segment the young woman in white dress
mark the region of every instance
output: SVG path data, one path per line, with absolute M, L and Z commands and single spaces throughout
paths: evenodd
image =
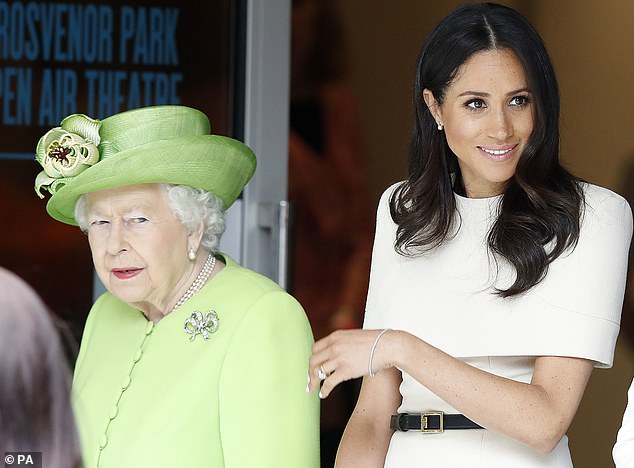
M 516 11 L 496 4 L 470 4 L 457 8 L 432 31 L 419 56 L 415 80 L 415 126 L 410 150 L 408 179 L 387 189 L 379 204 L 364 330 L 339 330 L 314 344 L 309 370 L 309 392 L 319 388 L 323 399 L 342 381 L 363 376 L 361 395 L 339 447 L 336 467 L 425 466 L 499 468 L 572 467 L 566 432 L 577 410 L 593 367 L 611 367 L 623 298 L 628 250 L 632 232 L 632 214 L 627 201 L 609 190 L 580 181 L 559 163 L 559 99 L 557 82 L 549 56 L 536 30 Z

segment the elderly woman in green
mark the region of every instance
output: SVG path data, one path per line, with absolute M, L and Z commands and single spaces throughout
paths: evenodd
M 48 214 L 62 222 L 78 226 L 87 233 L 95 268 L 108 291 L 97 299 L 88 317 L 74 374 L 73 397 L 86 468 L 166 467 L 318 467 L 318 401 L 306 392 L 306 366 L 312 343 L 312 333 L 301 305 L 272 281 L 239 265 L 216 249 L 224 228 L 223 213 L 234 201 L 255 170 L 255 157 L 248 147 L 230 138 L 211 135 L 207 116 L 194 109 L 178 106 L 162 106 L 132 110 L 97 121 L 82 115 L 70 116 L 38 142 L 37 159 L 45 169 L 36 179 L 36 191 L 49 190 Z

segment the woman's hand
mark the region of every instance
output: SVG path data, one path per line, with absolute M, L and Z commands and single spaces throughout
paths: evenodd
M 594 362 L 584 359 L 553 356 L 536 357 L 533 376 L 530 383 L 519 382 L 490 373 L 451 356 L 411 334 L 396 330 L 388 330 L 377 342 L 372 361 L 372 373 L 395 367 L 412 377 L 461 413 L 487 429 L 504 434 L 543 453 L 552 451 L 567 430 L 575 414 L 593 367 Z M 319 387 L 320 369 L 324 372 L 320 397 L 324 398 L 342 381 L 367 375 L 371 350 L 382 330 L 338 330 L 314 344 L 309 366 L 309 391 Z M 365 379 L 368 383 L 375 380 Z
M 309 364 L 309 377 L 308 390 L 312 391 L 318 387 L 321 379 L 323 382 L 320 392 L 320 398 L 326 398 L 335 387 L 341 382 L 371 374 L 369 365 L 372 365 L 372 373 L 376 374 L 381 370 L 392 367 L 394 349 L 397 342 L 394 338 L 398 331 L 387 330 L 379 339 L 382 330 L 357 330 L 338 330 L 318 341 L 313 345 L 311 358 Z M 374 345 L 374 353 L 370 364 L 370 355 Z

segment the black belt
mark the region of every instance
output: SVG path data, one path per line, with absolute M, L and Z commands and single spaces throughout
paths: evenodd
M 391 416 L 390 426 L 392 429 L 405 432 L 411 430 L 416 430 L 425 433 L 441 433 L 445 430 L 468 429 L 482 429 L 481 426 L 461 414 L 445 414 L 442 412 L 430 411 L 421 413 L 401 413 Z

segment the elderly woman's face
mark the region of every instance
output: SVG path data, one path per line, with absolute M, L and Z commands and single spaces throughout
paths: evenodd
M 160 186 L 156 184 L 142 184 L 112 189 L 86 194 L 86 205 L 89 241 L 96 270 L 107 289 L 122 300 L 143 310 L 149 305 L 162 308 L 183 285 L 190 263 L 187 258 L 189 236 L 186 228 L 174 215 Z

